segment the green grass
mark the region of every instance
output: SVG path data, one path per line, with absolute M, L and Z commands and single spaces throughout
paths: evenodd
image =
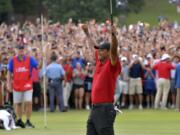
M 176 6 L 168 3 L 168 0 L 145 0 L 145 5 L 140 12 L 140 13 L 137 14 L 133 13 L 129 14 L 129 16 L 127 18 L 127 24 L 132 24 L 133 22 L 133 24 L 139 21 L 139 20 L 143 22 L 148 22 L 153 25 L 157 25 L 158 24 L 157 19 L 158 16 L 163 15 L 161 16 L 166 16 L 169 20 L 174 21 L 174 20 L 178 20 L 179 23 L 180 21 L 180 13 L 179 15 L 176 11 Z
M 145 110 L 141 111 L 137 110 L 130 111 L 128 110 L 124 110 L 124 114 L 122 115 L 118 115 L 116 119 L 115 126 L 115 131 L 116 135 L 180 135 L 180 113 L 172 110 L 170 111 Z M 86 123 L 88 116 L 89 112 L 84 110 L 85 111 L 73 111 L 75 110 L 65 113 L 61 113 L 57 112 L 53 113 L 47 113 L 48 119 L 48 124 L 47 128 L 44 128 L 43 117 L 43 112 L 33 113 L 32 121 L 33 121 L 36 127 L 35 129 L 19 129 L 11 131 L 7 133 L 6 131 L 0 130 L 0 135 L 54 135 L 85 135 L 86 131 Z

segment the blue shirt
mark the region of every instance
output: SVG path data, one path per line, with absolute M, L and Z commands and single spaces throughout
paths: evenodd
M 175 76 L 175 86 L 176 88 L 180 88 L 180 63 L 176 65 Z
M 145 92 L 147 90 L 152 90 L 152 91 L 156 90 L 155 80 L 152 76 L 148 74 L 146 77 L 144 77 L 144 88 Z M 152 73 L 155 77 L 155 70 L 151 70 Z M 147 71 L 148 70 L 144 70 L 144 76 L 146 75 Z
M 38 63 L 35 59 L 35 58 L 30 56 L 30 71 L 31 73 L 33 68 L 37 68 Z M 9 70 L 12 74 L 13 73 L 14 65 L 13 58 L 11 58 L 7 66 L 8 72 Z M 23 60 L 27 59 L 26 58 L 26 56 L 24 56 Z M 19 61 L 18 57 L 17 55 L 17 58 Z
M 50 64 L 49 64 L 46 69 L 46 75 L 48 79 L 55 79 L 62 78 L 65 74 L 65 72 L 62 66 L 63 65 L 58 64 L 54 62 Z
M 147 70 L 144 70 L 144 80 L 154 80 L 154 79 L 149 73 L 145 78 L 145 76 L 147 72 Z M 155 70 L 152 69 L 151 71 L 154 76 L 156 75 L 156 74 Z
M 72 67 L 75 68 L 76 68 L 76 64 L 79 63 L 80 63 L 83 68 L 85 65 L 85 60 L 82 58 L 73 58 L 72 61 Z

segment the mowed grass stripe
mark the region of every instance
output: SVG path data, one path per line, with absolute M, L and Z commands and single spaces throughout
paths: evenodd
M 179 131 L 180 123 L 180 113 L 173 110 L 168 111 L 154 110 L 145 110 L 141 111 L 137 110 L 132 110 L 134 111 L 125 111 L 123 115 L 121 117 L 117 117 L 117 121 L 115 125 L 116 132 L 118 133 L 117 135 L 141 135 L 162 135 L 160 134 L 167 135 L 180 135 L 180 129 Z
M 173 110 L 164 111 L 160 110 L 123 110 L 123 115 L 117 115 L 115 125 L 115 131 L 116 135 L 170 135 L 180 135 L 180 113 Z M 32 120 L 36 127 L 35 129 L 20 129 L 8 132 L 1 130 L 0 131 L 0 135 L 55 135 L 85 135 L 86 133 L 86 122 L 88 118 L 89 112 L 90 111 L 82 110 L 84 111 L 79 111 L 71 110 L 70 112 L 64 113 L 57 112 L 53 113 L 47 113 L 48 127 L 44 129 L 44 121 L 43 112 L 34 112 L 32 118 Z

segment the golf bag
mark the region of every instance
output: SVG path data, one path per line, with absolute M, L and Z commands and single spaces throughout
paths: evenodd
M 17 127 L 15 125 L 16 115 L 12 106 L 8 104 L 6 104 L 2 107 L 0 107 L 0 129 L 10 130 L 12 129 L 16 129 Z

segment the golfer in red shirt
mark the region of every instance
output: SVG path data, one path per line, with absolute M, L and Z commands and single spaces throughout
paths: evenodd
M 120 73 L 121 69 L 120 62 L 118 58 L 118 53 L 117 49 L 118 45 L 117 40 L 115 34 L 115 29 L 116 28 L 112 27 L 112 41 L 111 45 L 107 42 L 103 42 L 98 46 L 94 44 L 89 34 L 88 29 L 86 25 L 83 25 L 82 27 L 89 40 L 90 43 L 95 45 L 96 53 L 96 66 L 93 79 L 92 94 L 92 110 L 90 114 L 89 118 L 87 122 L 87 131 L 86 135 L 114 135 L 114 130 L 113 126 L 116 115 L 116 111 L 114 109 L 114 104 L 113 106 L 114 98 L 115 86 L 117 78 Z

